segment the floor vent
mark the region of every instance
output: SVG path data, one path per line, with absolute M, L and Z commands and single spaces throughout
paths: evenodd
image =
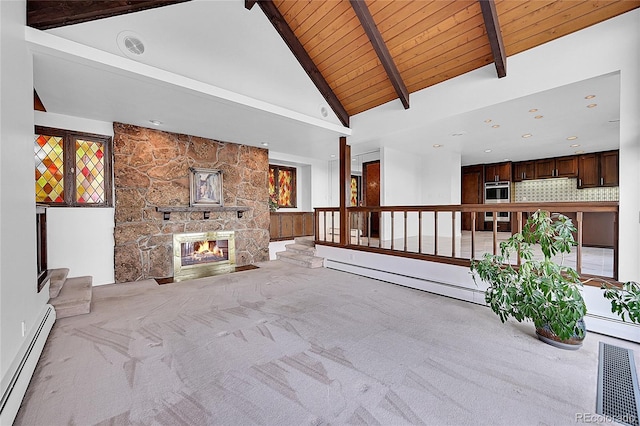
M 640 419 L 638 409 L 640 405 L 640 394 L 638 388 L 638 382 L 633 355 L 634 351 L 600 342 L 599 351 L 598 386 L 596 413 L 622 424 L 640 426 Z

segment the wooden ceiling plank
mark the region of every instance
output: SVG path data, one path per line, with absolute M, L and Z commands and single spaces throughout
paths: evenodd
M 480 4 L 486 30 L 493 56 L 498 78 L 502 78 L 506 76 L 506 57 L 499 20 L 496 10 L 496 6 L 493 0 L 478 0 Z
M 448 18 L 441 21 L 436 25 L 421 29 L 420 33 L 411 38 L 403 40 L 403 42 L 395 45 L 389 42 L 389 48 L 392 55 L 396 57 L 418 46 L 428 46 L 440 43 L 444 40 L 450 39 L 462 34 L 472 28 L 483 25 L 479 3 L 475 1 Z M 396 37 L 395 40 L 399 41 L 402 37 Z
M 42 30 L 80 23 L 135 12 L 184 2 L 189 0 L 147 0 L 109 1 L 39 0 L 27 0 L 27 25 Z
M 326 52 L 327 50 L 335 54 L 338 49 L 334 49 L 337 45 L 341 45 L 342 48 L 350 48 L 349 43 L 358 38 L 364 35 L 366 35 L 361 27 L 357 18 L 353 12 L 347 21 L 335 31 L 330 28 L 326 29 L 315 37 L 314 42 L 310 49 L 317 56 L 326 56 Z
M 399 64 L 400 69 L 404 70 L 405 81 L 413 80 L 417 77 L 426 77 L 431 74 L 435 73 L 439 69 L 447 66 L 447 63 L 458 60 L 462 55 L 467 55 L 464 63 L 473 59 L 470 58 L 488 58 L 487 63 L 491 62 L 491 53 L 489 44 L 482 30 L 477 31 L 478 36 L 464 44 L 455 39 L 451 40 L 444 44 L 440 45 L 433 49 L 426 55 L 410 57 L 407 61 Z M 439 60 L 428 60 L 433 57 Z M 463 36 L 458 38 L 462 40 Z
M 424 38 L 425 31 L 445 31 L 467 20 L 475 13 L 480 14 L 479 6 L 475 0 L 449 2 L 437 1 L 433 10 L 428 4 L 418 13 L 406 18 L 402 25 L 392 27 L 384 32 L 389 49 L 393 53 L 394 49 L 411 41 L 412 40 Z
M 347 34 L 355 29 L 359 24 L 353 19 L 355 16 L 348 3 L 344 4 L 341 2 L 330 2 L 328 3 L 336 6 L 328 11 L 321 19 L 309 27 L 304 29 L 300 36 L 300 40 L 305 46 L 309 45 L 312 47 L 319 44 L 326 39 L 340 35 Z
M 341 20 L 341 22 L 346 22 L 348 17 L 343 16 L 343 6 L 338 2 L 330 1 L 332 2 L 310 2 L 317 6 L 314 11 L 303 23 L 297 33 L 299 40 L 305 45 L 315 37 L 315 36 L 323 31 L 335 20 Z
M 363 90 L 363 91 L 345 99 L 345 103 L 349 103 L 352 108 L 356 108 L 361 105 L 375 99 L 383 97 L 391 96 L 392 99 L 397 98 L 396 94 L 394 92 L 394 88 L 386 81 L 381 81 Z
M 431 28 L 423 32 L 420 36 L 413 40 L 413 42 L 409 41 L 391 50 L 391 54 L 395 57 L 399 67 L 402 71 L 405 67 L 401 64 L 413 58 L 424 60 L 430 59 L 436 61 L 440 60 L 435 53 L 442 54 L 447 52 L 442 49 L 442 45 L 452 46 L 452 41 L 454 46 L 464 45 L 465 43 L 478 37 L 484 35 L 484 27 L 480 13 L 479 6 L 476 2 L 478 14 L 464 21 L 448 20 L 439 27 Z M 489 41 L 484 37 L 487 45 Z
M 304 69 L 344 126 L 349 126 L 349 115 L 346 110 L 316 66 L 311 59 L 303 46 L 297 38 L 282 16 L 273 2 L 268 0 L 258 1 L 258 4 L 274 27 L 281 36 L 296 58 Z
M 365 55 L 373 55 L 377 57 L 366 34 L 363 29 L 359 36 L 345 46 L 346 38 L 335 44 L 333 48 L 326 50 L 316 57 L 318 67 L 329 75 L 343 67 L 348 66 L 358 67 L 358 64 L 349 65 L 347 64 Z M 353 31 L 357 34 L 360 31 Z
M 432 24 L 428 19 L 433 15 L 447 6 L 445 2 L 433 2 L 421 1 L 419 2 L 400 2 L 395 4 L 405 6 L 403 7 L 396 7 L 390 11 L 389 8 L 383 10 L 378 13 L 372 13 L 376 21 L 381 32 L 384 36 L 386 40 L 389 40 L 417 26 L 423 28 Z
M 564 11 L 567 18 L 561 24 L 554 26 L 545 26 L 532 33 L 520 33 L 518 41 L 509 45 L 508 51 L 518 53 L 531 48 L 583 29 L 594 24 L 634 9 L 640 6 L 640 4 L 630 8 L 631 2 L 624 1 L 615 3 L 607 2 L 588 2 L 584 6 L 590 8 L 596 7 L 598 8 L 585 14 L 582 10 Z
M 386 72 L 383 67 L 380 66 L 369 70 L 359 75 L 358 79 L 354 79 L 343 85 L 336 87 L 336 94 L 342 99 L 358 94 L 361 91 L 376 84 L 387 81 L 391 87 L 392 87 L 387 77 Z
M 362 26 L 367 34 L 374 49 L 387 73 L 388 77 L 397 93 L 399 98 L 405 109 L 409 109 L 409 94 L 400 74 L 388 49 L 382 37 L 364 0 L 350 0 L 351 5 L 359 19 Z
M 521 11 L 522 15 L 511 21 L 503 24 L 503 28 L 505 39 L 505 45 L 508 55 L 519 53 L 514 44 L 534 47 L 526 39 L 536 40 L 538 35 L 549 29 L 557 28 L 559 19 L 563 22 L 571 21 L 577 16 L 582 16 L 584 13 L 584 7 L 588 4 L 597 4 L 597 2 L 584 2 L 555 2 L 547 5 L 531 13 L 526 13 L 526 11 Z
M 306 45 L 305 35 L 309 29 L 315 28 L 319 24 L 321 29 L 325 24 L 321 23 L 327 18 L 328 14 L 335 13 L 334 11 L 338 5 L 336 2 L 300 2 L 299 13 L 289 21 L 289 17 L 285 16 L 296 35 L 303 45 Z

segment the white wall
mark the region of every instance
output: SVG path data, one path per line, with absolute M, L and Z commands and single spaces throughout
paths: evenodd
M 48 286 L 37 293 L 34 179 L 33 123 L 33 89 L 32 58 L 24 39 L 24 29 L 26 14 L 26 1 L 0 1 L 0 209 L 0 370 L 4 392 L 8 371 L 19 354 L 27 336 L 34 327 L 48 300 Z
M 48 242 L 48 265 L 50 269 L 59 268 L 69 268 L 69 276 L 73 277 L 89 275 L 93 276 L 93 285 L 109 284 L 115 282 L 114 265 L 114 208 L 68 208 L 49 208 L 47 212 Z M 34 111 L 35 125 L 98 134 L 113 137 L 113 123 L 57 114 Z

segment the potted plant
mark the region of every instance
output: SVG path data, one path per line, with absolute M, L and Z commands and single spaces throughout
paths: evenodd
M 628 318 L 631 322 L 640 323 L 640 285 L 636 282 L 630 281 L 618 286 L 605 282 L 601 285 L 604 290 L 604 297 L 611 300 L 611 308 L 612 312 L 617 314 L 626 322 Z
M 519 321 L 530 320 L 534 323 L 538 337 L 545 342 L 567 349 L 576 349 L 580 347 L 585 334 L 583 318 L 586 312 L 586 306 L 581 292 L 582 284 L 578 274 L 573 268 L 563 265 L 564 257 L 576 243 L 572 233 L 577 230 L 567 216 L 559 215 L 552 219 L 548 212 L 538 210 L 526 222 L 522 231 L 513 235 L 507 240 L 501 243 L 499 256 L 487 253 L 480 261 L 472 260 L 471 267 L 474 283 L 477 277 L 489 285 L 485 292 L 485 301 L 504 323 L 509 317 Z M 512 265 L 510 261 L 514 254 L 520 254 L 521 266 Z M 542 251 L 542 259 L 535 259 L 533 250 L 538 247 Z M 560 264 L 553 260 L 557 254 L 561 255 Z

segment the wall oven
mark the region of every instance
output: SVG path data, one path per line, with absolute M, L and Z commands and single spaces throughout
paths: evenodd
M 507 181 L 500 181 L 498 182 L 489 182 L 485 183 L 485 204 L 510 203 L 510 190 L 511 184 Z M 502 222 L 506 222 L 510 221 L 510 212 L 497 212 L 497 221 Z M 493 221 L 493 212 L 485 212 L 485 221 Z

